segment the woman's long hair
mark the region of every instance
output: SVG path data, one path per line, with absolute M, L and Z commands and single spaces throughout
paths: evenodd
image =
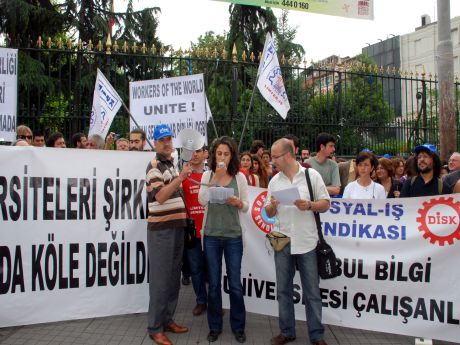
M 267 171 L 260 158 L 258 155 L 252 155 L 252 157 L 253 161 L 257 161 L 259 165 L 258 171 L 253 171 L 254 173 L 255 174 L 259 176 L 259 186 L 262 188 L 267 188 L 268 186 L 268 178 Z
M 231 158 L 228 166 L 227 167 L 227 171 L 230 176 L 235 176 L 238 174 L 240 167 L 240 159 L 236 142 L 233 138 L 227 136 L 223 136 L 219 138 L 216 138 L 213 142 L 211 146 L 210 155 L 210 167 L 213 172 L 217 171 L 216 170 L 216 150 L 219 145 L 225 145 L 230 149 Z

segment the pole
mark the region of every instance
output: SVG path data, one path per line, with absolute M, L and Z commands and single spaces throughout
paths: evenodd
M 248 119 L 250 110 L 251 110 L 253 104 L 253 100 L 255 92 L 255 88 L 256 89 L 259 76 L 259 74 L 257 74 L 257 75 L 252 92 L 250 102 L 246 115 L 244 124 L 241 135 L 240 140 L 238 147 L 238 151 L 240 151 L 245 132 Z
M 446 161 L 451 153 L 455 151 L 457 142 L 456 133 L 457 126 L 456 123 L 453 93 L 454 78 L 453 77 L 453 46 L 451 38 L 450 9 L 450 1 L 444 0 L 437 0 L 438 26 L 438 43 L 437 48 L 438 62 L 437 66 L 438 70 L 439 110 L 439 119 L 440 155 L 441 161 Z
M 127 107 L 123 100 L 121 100 L 122 104 L 124 108 L 127 112 L 137 128 L 140 129 L 142 129 L 136 121 Z M 154 152 L 154 148 L 153 146 L 149 140 L 146 141 Z

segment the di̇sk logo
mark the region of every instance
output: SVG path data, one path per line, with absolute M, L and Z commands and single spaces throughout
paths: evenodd
M 271 218 L 267 216 L 264 206 L 265 201 L 267 197 L 267 191 L 264 191 L 257 196 L 254 201 L 252 205 L 251 212 L 251 216 L 254 223 L 259 229 L 266 233 L 273 231 L 273 226 L 275 222 L 275 218 Z
M 429 201 L 423 203 L 423 207 L 418 210 L 420 216 L 416 219 L 420 226 L 418 227 L 419 231 L 423 232 L 423 237 L 428 240 L 434 245 L 437 241 L 440 246 L 444 246 L 446 241 L 450 246 L 454 243 L 454 239 L 460 240 L 460 202 L 454 201 L 452 197 L 446 198 L 442 197 L 438 199 L 432 199 Z

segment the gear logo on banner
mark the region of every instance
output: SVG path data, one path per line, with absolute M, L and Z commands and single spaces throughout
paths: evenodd
M 442 197 L 438 199 L 432 199 L 429 201 L 423 203 L 423 207 L 418 210 L 420 217 L 416 218 L 416 221 L 421 225 L 417 228 L 423 233 L 423 237 L 429 240 L 433 245 L 437 242 L 439 246 L 443 246 L 446 242 L 450 245 L 454 245 L 454 239 L 460 240 L 460 202 L 454 201 L 452 197 L 446 198 Z
M 264 206 L 265 201 L 267 197 L 267 191 L 264 191 L 257 196 L 254 201 L 251 208 L 251 217 L 254 223 L 259 229 L 265 233 L 270 233 L 273 229 L 274 224 L 275 222 L 275 218 L 271 218 L 267 216 Z

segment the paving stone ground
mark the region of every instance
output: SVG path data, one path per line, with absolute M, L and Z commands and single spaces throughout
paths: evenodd
M 140 345 L 153 344 L 146 331 L 146 314 L 142 313 L 99 318 L 49 323 L 7 328 L 0 328 L 0 344 L 5 345 L 56 345 L 60 344 L 91 345 Z M 191 312 L 195 304 L 195 299 L 192 287 L 188 285 L 181 288 L 180 298 L 175 317 L 176 322 L 190 327 L 190 331 L 184 335 L 168 334 L 175 345 L 192 345 L 209 344 L 206 339 L 208 331 L 206 315 L 194 317 Z M 415 345 L 415 338 L 406 336 L 326 325 L 325 341 L 330 345 Z M 271 338 L 279 333 L 278 318 L 248 312 L 246 329 L 247 337 L 246 344 L 263 345 L 269 345 Z M 224 329 L 218 340 L 212 345 L 240 345 L 234 338 L 229 327 L 229 313 L 226 309 L 224 316 Z M 297 332 L 297 339 L 289 345 L 309 345 L 305 322 L 298 321 L 296 326 Z M 434 345 L 452 345 L 460 343 L 456 343 L 433 340 Z

